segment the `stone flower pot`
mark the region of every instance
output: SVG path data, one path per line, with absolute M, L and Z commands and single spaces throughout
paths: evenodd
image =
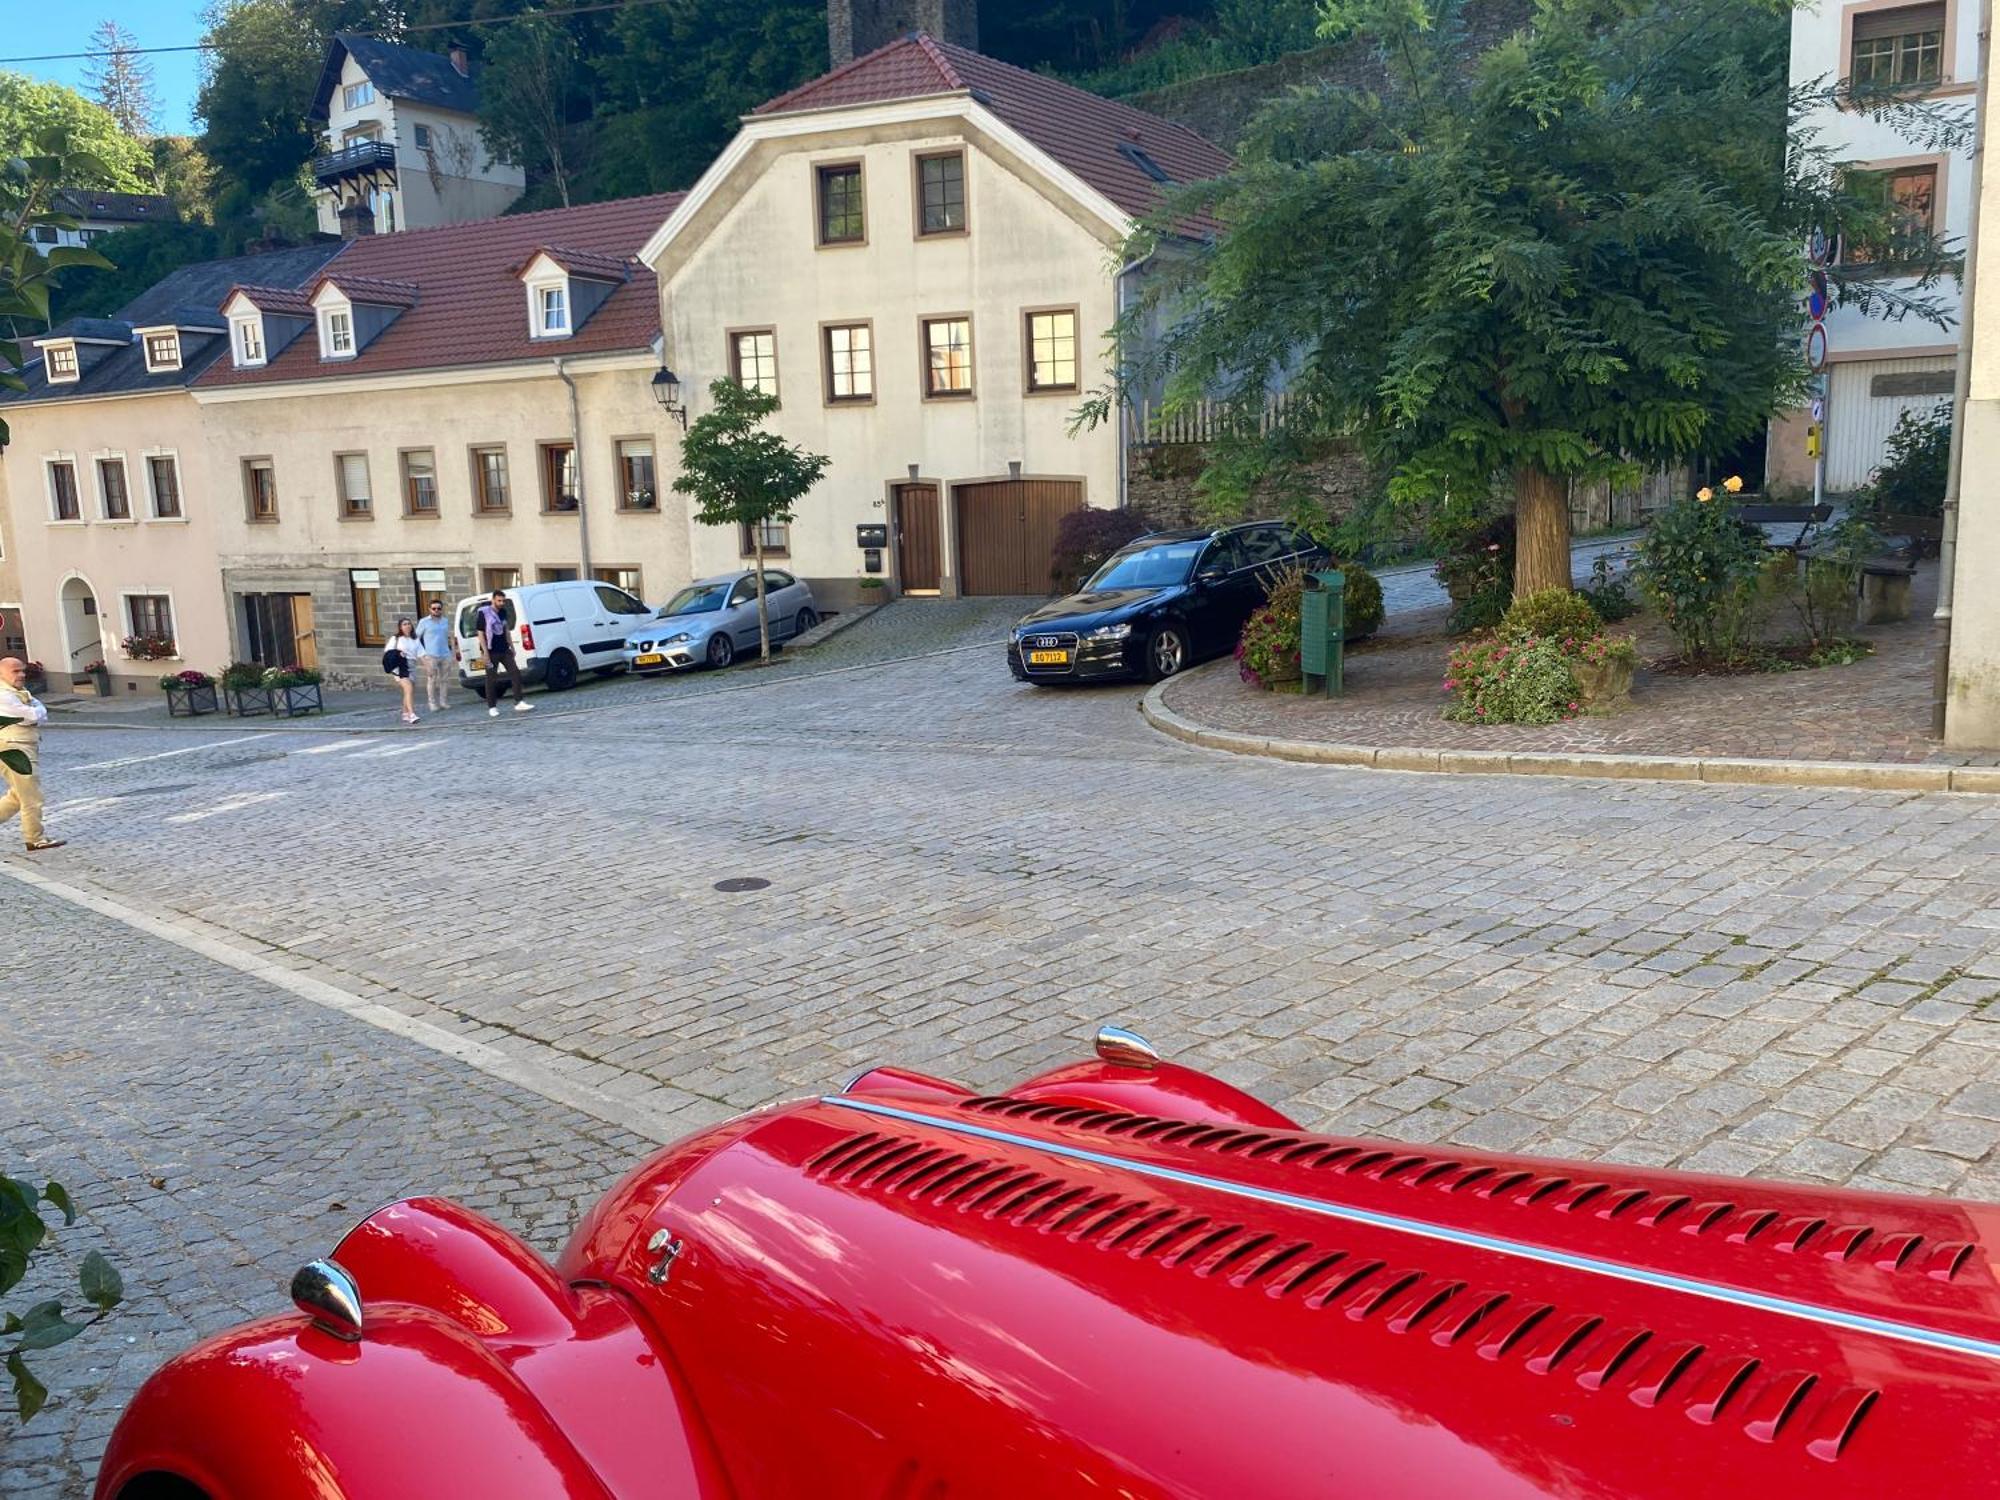
M 1590 707 L 1603 707 L 1623 703 L 1629 696 L 1636 665 L 1632 661 L 1616 658 L 1610 658 L 1598 663 L 1576 662 L 1572 669 L 1578 685 L 1581 703 Z

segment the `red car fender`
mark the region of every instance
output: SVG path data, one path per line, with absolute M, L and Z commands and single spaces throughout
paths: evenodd
M 145 1476 L 170 1474 L 199 1486 L 211 1500 L 251 1500 L 280 1495 L 320 1500 L 533 1496 L 543 1500 L 726 1500 L 732 1494 L 667 1353 L 617 1292 L 598 1286 L 569 1287 L 513 1236 L 457 1205 L 426 1198 L 393 1205 L 373 1215 L 344 1240 L 337 1255 L 362 1292 L 365 1309 L 361 1338 L 349 1342 L 296 1315 L 256 1323 L 205 1343 L 170 1362 L 143 1385 L 113 1434 L 98 1480 L 98 1500 L 112 1500 Z
M 1098 1060 L 1071 1064 L 1037 1076 L 1007 1091 L 1009 1098 L 1043 1104 L 1058 1104 L 1236 1126 L 1296 1130 L 1299 1125 L 1261 1101 L 1206 1073 L 1165 1061 L 1142 1067 Z

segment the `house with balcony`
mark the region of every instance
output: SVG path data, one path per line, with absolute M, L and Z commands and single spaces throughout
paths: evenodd
M 311 118 L 324 123 L 324 151 L 312 161 L 320 231 L 349 238 L 487 219 L 505 212 L 525 188 L 522 168 L 493 158 L 479 136 L 477 72 L 462 46 L 437 54 L 355 33 L 337 33 L 330 43 L 312 101 Z
M 1833 91 L 1845 84 L 1858 90 L 1892 87 L 1971 116 L 1978 67 L 1979 0 L 1830 0 L 1826 5 L 1793 11 L 1790 74 L 1793 89 L 1818 89 L 1821 96 L 1794 126 L 1867 171 L 1910 226 L 1963 245 L 1970 223 L 1972 169 L 1967 148 L 1934 149 L 1906 137 L 1893 117 L 1878 118 L 1837 101 Z M 1960 284 L 1948 278 L 1930 289 L 1951 320 L 1944 328 L 1914 316 L 1893 320 L 1836 303 L 1826 318 L 1825 487 L 1836 495 L 1863 486 L 1882 461 L 1887 438 L 1906 409 L 1930 409 L 1952 397 L 1957 355 Z M 1771 488 L 1809 488 L 1814 476 L 1807 438 L 1811 414 L 1801 410 L 1771 424 L 1766 480 Z M 1874 277 L 1902 290 L 1915 288 L 1891 246 L 1835 246 L 1849 273 Z
M 766 527 L 762 547 L 835 599 L 872 571 L 911 594 L 1026 594 L 1046 591 L 1056 526 L 1072 510 L 1123 504 L 1125 435 L 1119 422 L 1072 432 L 1078 402 L 1109 379 L 1106 339 L 1139 268 L 1120 266 L 1125 239 L 1174 184 L 1206 179 L 1228 168 L 1229 156 L 1188 128 L 920 32 L 900 37 L 758 108 L 639 253 L 659 283 L 667 360 L 698 416 L 712 380 L 724 375 L 778 396 L 774 428 L 833 462 L 790 524 Z M 757 540 L 738 530 L 695 528 L 692 563 L 698 575 L 738 566 Z M 886 528 L 887 547 L 869 547 L 870 528 Z

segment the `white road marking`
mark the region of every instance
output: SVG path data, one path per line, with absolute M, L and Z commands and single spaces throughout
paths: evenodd
M 170 758 L 235 744 L 244 743 L 268 737 L 264 734 L 248 735 L 153 754 L 121 758 L 69 768 L 69 772 L 117 768 Z
M 189 824 L 241 810 L 259 804 L 280 799 L 289 794 L 284 792 L 241 794 L 227 798 L 209 807 L 166 817 L 164 821 L 170 824 Z
M 351 758 L 364 759 L 389 758 L 437 748 L 441 741 L 423 741 L 415 743 L 392 746 L 370 750 Z
M 340 740 L 327 744 L 300 748 L 289 753 L 304 755 L 316 755 L 344 751 L 358 746 L 364 742 L 357 740 Z

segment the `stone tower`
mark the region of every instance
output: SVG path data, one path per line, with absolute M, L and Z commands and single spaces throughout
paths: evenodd
M 836 67 L 885 45 L 912 31 L 924 31 L 942 40 L 976 50 L 978 43 L 977 0 L 828 0 L 828 24 L 831 66 Z

